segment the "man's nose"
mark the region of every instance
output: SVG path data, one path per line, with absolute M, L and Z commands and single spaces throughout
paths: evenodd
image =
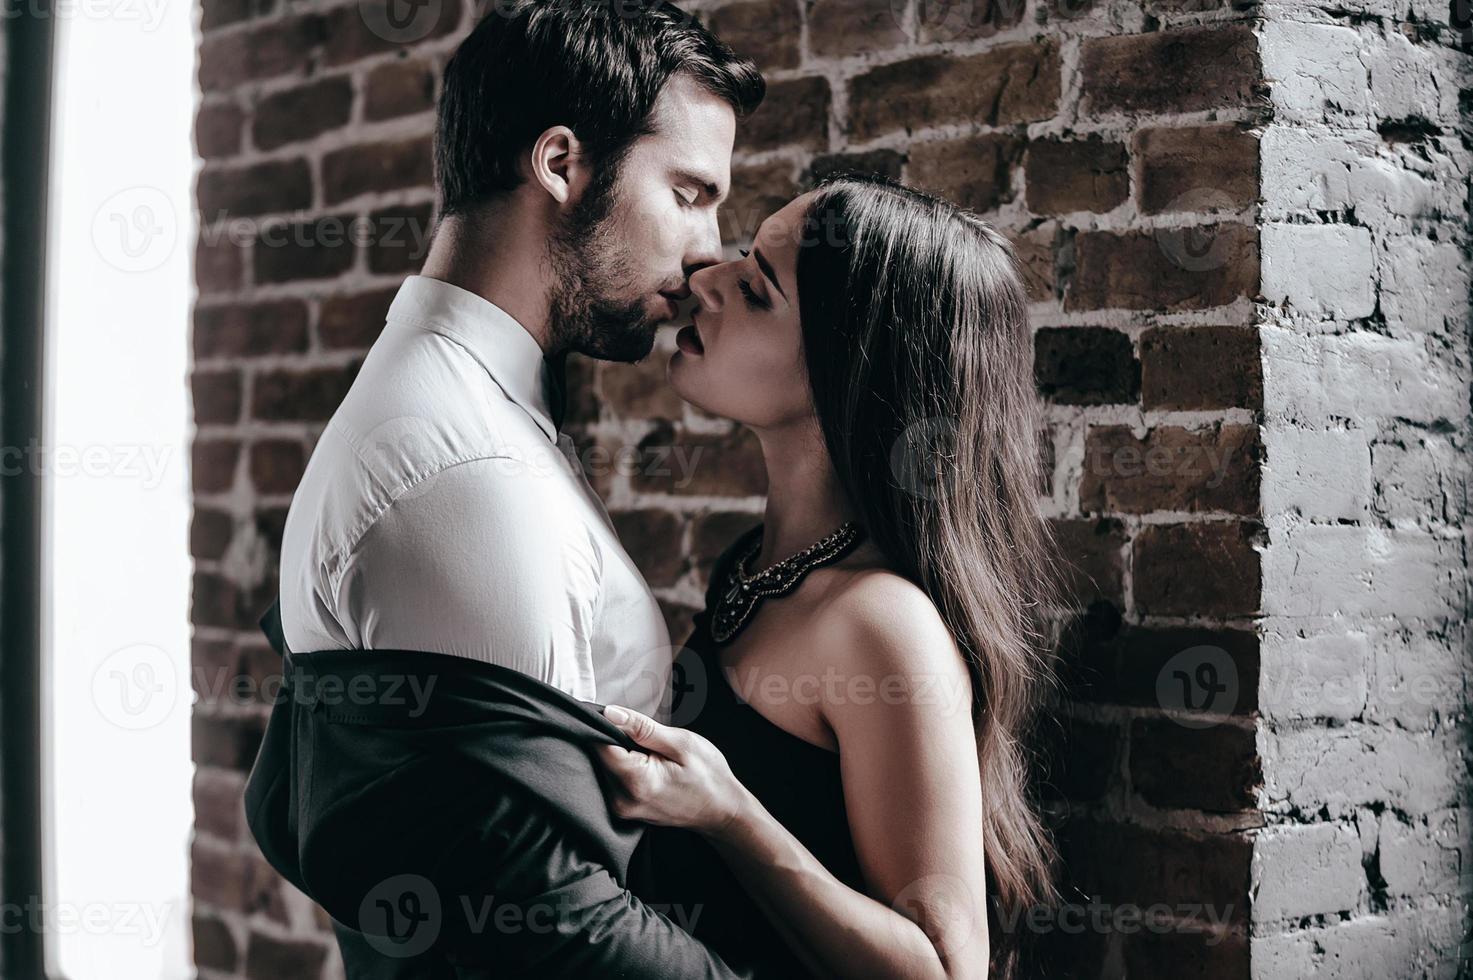
M 695 271 L 708 266 L 718 264 L 723 260 L 721 236 L 716 214 L 712 213 L 702 225 L 700 231 L 693 239 L 684 257 L 683 266 L 687 280 Z

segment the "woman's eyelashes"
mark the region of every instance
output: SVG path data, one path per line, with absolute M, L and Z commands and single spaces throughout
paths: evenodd
M 768 309 L 770 305 L 766 300 L 756 295 L 747 280 L 738 278 L 738 287 L 749 306 L 756 309 Z M 750 254 L 749 250 L 743 249 L 739 252 L 745 258 Z

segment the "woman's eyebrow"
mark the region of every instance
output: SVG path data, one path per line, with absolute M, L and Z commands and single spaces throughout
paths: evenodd
M 773 269 L 754 242 L 750 252 L 756 260 L 759 267 L 786 301 L 787 299 L 785 291 L 782 288 Z

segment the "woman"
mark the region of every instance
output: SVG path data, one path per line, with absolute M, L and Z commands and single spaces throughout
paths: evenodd
M 1005 977 L 1016 971 L 1016 937 L 988 927 L 991 904 L 1009 912 L 1052 897 L 1049 844 L 1027 796 L 1024 736 L 1046 679 L 1045 615 L 1050 601 L 1046 526 L 1037 510 L 1038 454 L 1025 293 L 1005 239 L 969 212 L 887 180 L 845 176 L 804 194 L 765 220 L 740 260 L 702 269 L 689 280 L 699 305 L 669 364 L 670 383 L 692 405 L 747 425 L 760 440 L 770 484 L 763 521 L 720 556 L 679 671 L 695 689 L 673 705 L 671 728 L 615 704 L 605 714 L 646 751 L 599 747 L 612 779 L 614 813 L 667 828 L 648 837 L 662 892 L 697 919 L 692 930 L 731 961 L 755 964 L 774 976 Z

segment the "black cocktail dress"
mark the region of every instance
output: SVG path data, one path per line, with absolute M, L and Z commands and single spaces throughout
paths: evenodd
M 775 725 L 740 697 L 721 665 L 722 645 L 711 636 L 710 623 L 714 600 L 731 562 L 751 539 L 745 534 L 723 553 L 713 568 L 704 610 L 695 617 L 693 632 L 676 661 L 671 722 L 705 736 L 723 752 L 737 778 L 837 879 L 862 892 L 865 888 L 848 826 L 837 752 L 813 744 Z M 646 833 L 636 862 L 648 879 L 632 884 L 635 891 L 658 908 L 665 902 L 672 906 L 667 912 L 735 968 L 751 967 L 757 977 L 802 977 L 810 974 L 705 838 L 687 830 L 656 827 Z

